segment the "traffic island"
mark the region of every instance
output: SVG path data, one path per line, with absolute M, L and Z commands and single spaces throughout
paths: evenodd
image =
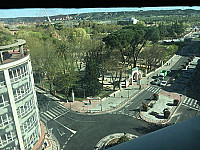
M 138 137 L 138 136 L 128 133 L 114 133 L 116 134 L 112 134 L 107 136 L 103 138 L 98 142 L 94 148 L 96 150 L 100 150 L 107 149 L 113 146 L 120 144 L 124 142 L 126 142 L 133 139 Z
M 166 91 L 162 91 L 161 93 L 160 91 L 159 97 L 155 102 L 153 106 L 154 107 L 148 107 L 148 110 L 144 110 L 140 112 L 140 116 L 144 121 L 157 124 L 164 124 L 168 123 L 173 114 L 180 104 L 180 95 L 177 93 L 170 93 Z M 152 99 L 147 105 L 149 106 L 150 103 L 152 103 Z M 183 96 L 182 99 L 184 99 Z

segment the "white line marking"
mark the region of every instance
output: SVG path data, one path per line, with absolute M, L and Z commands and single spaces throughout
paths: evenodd
M 197 111 L 199 110 L 197 109 L 184 104 L 182 104 L 182 105 L 191 109 L 193 109 Z
M 60 109 L 56 107 L 57 108 L 52 108 L 52 110 L 53 110 L 59 114 L 65 112 L 67 110 L 60 110 Z
M 54 119 L 54 120 L 66 114 L 67 113 L 69 112 L 64 112 L 66 113 L 61 114 L 55 118 Z
M 53 114 L 49 111 L 44 112 L 47 114 L 48 114 L 48 115 L 53 117 L 54 118 L 57 116 Z
M 190 103 L 189 104 L 191 107 L 192 105 L 192 104 L 194 100 L 195 99 L 191 99 Z
M 51 113 L 51 114 L 56 116 L 60 114 L 61 113 L 58 113 L 51 109 L 51 110 L 48 111 Z
M 185 104 L 188 99 L 188 97 L 186 97 L 183 102 L 183 104 L 184 102 Z
M 52 119 L 54 118 L 45 112 L 44 114 L 51 119 Z
M 74 134 L 76 134 L 77 131 L 76 131 L 65 126 L 56 120 L 55 119 L 56 122 L 68 130 Z
M 180 116 L 178 116 L 175 122 L 176 125 L 177 122 L 179 118 L 180 120 Z
M 48 117 L 44 114 L 42 114 L 41 113 L 40 118 L 43 118 L 47 120 L 48 120 L 52 119 Z

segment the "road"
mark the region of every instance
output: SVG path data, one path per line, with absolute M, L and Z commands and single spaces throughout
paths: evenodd
M 162 87 L 150 85 L 137 96 L 133 98 L 122 108 L 110 113 L 106 114 L 93 115 L 79 114 L 65 108 L 54 100 L 44 95 L 37 92 L 39 111 L 40 109 L 40 118 L 43 123 L 48 127 L 49 131 L 53 133 L 58 140 L 60 144 L 61 149 L 86 150 L 93 149 L 100 139 L 110 134 L 122 132 L 123 133 L 130 133 L 139 136 L 146 134 L 161 128 L 161 127 L 142 121 L 139 117 L 139 110 L 141 106 L 142 102 L 147 102 L 152 97 L 153 93 L 159 93 L 162 89 Z M 183 102 L 178 108 L 169 123 L 177 123 L 195 116 L 199 114 L 199 104 L 196 100 L 189 97 L 186 97 Z M 182 58 L 173 65 L 171 69 L 171 74 L 164 79 L 167 80 L 172 76 L 174 76 L 180 68 L 181 65 L 186 61 L 188 57 L 188 53 L 193 53 L 197 48 L 199 46 L 193 43 L 189 45 L 183 50 L 182 54 L 186 54 Z M 176 92 L 180 92 L 180 94 L 184 94 L 184 90 L 180 91 L 173 90 L 173 86 L 170 87 L 164 90 L 170 90 Z M 158 74 L 156 72 L 152 76 L 153 79 Z M 182 86 L 185 87 L 185 85 Z
M 121 114 L 112 114 L 90 115 L 78 114 L 73 112 L 68 109 L 63 108 L 59 103 L 47 98 L 44 100 L 49 100 L 43 102 L 44 98 L 42 94 L 37 93 L 40 111 L 40 116 L 41 120 L 55 136 L 58 140 L 62 149 L 70 149 L 77 150 L 81 149 L 84 150 L 93 149 L 100 139 L 110 134 L 122 132 L 123 133 L 131 133 L 135 135 L 140 136 L 161 128 L 156 126 L 135 118 Z M 43 108 L 40 108 L 41 105 Z M 46 105 L 43 103 L 47 103 Z

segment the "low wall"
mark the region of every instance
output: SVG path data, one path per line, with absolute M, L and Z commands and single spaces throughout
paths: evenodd
M 44 126 L 40 120 L 41 128 L 41 134 L 40 138 L 36 144 L 34 146 L 32 150 L 42 150 L 44 144 L 45 134 L 45 130 Z

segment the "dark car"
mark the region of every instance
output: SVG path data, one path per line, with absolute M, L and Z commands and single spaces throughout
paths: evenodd
M 168 70 L 167 73 L 168 76 L 171 72 L 171 70 Z

